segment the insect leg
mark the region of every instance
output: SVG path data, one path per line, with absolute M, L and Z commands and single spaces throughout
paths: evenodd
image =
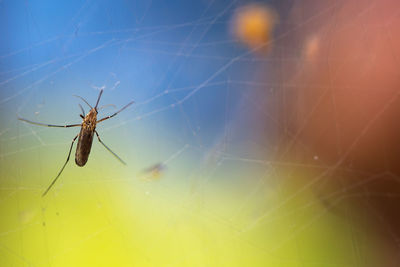
M 66 128 L 73 127 L 77 127 L 82 125 L 80 124 L 63 125 L 57 125 L 47 124 L 43 123 L 35 122 L 22 118 L 18 117 L 18 121 L 19 120 L 32 124 L 41 126 L 52 127 Z
M 97 121 L 97 123 L 99 123 L 103 121 L 111 118 L 115 116 L 122 111 L 135 102 L 133 101 L 131 101 L 131 102 L 124 106 L 123 108 L 111 115 L 103 118 Z
M 98 134 L 96 130 L 95 132 L 99 142 L 110 152 L 123 164 L 126 165 L 126 163 L 115 153 L 106 145 L 104 144 L 100 138 L 99 134 Z
M 117 107 L 113 104 L 106 104 L 108 105 L 104 105 L 100 107 L 97 109 L 98 111 L 102 109 L 110 106 L 114 108 L 115 108 Z
M 65 167 L 69 160 L 71 153 L 73 145 L 75 141 L 79 135 L 79 133 L 72 141 L 69 151 L 67 159 L 63 166 L 56 177 L 52 182 L 50 185 L 42 195 L 43 198 L 55 183 L 63 171 Z

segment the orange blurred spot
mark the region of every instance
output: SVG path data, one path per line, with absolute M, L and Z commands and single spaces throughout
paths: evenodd
M 268 7 L 264 5 L 258 4 L 253 4 L 243 7 L 239 8 L 235 13 L 233 18 L 232 29 L 235 36 L 238 40 L 247 46 L 252 49 L 260 48 L 267 45 L 271 38 L 272 31 L 276 22 L 277 14 L 276 16 L 275 12 Z

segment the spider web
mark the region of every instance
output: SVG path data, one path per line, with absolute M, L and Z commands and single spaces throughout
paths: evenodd
M 5 266 L 274 266 L 394 266 L 400 262 L 398 218 L 399 179 L 396 116 L 399 110 L 398 68 L 398 30 L 400 6 L 394 1 L 265 1 L 278 14 L 278 22 L 270 39 L 253 47 L 237 41 L 232 32 L 234 14 L 249 1 L 97 1 L 86 0 L 63 3 L 24 1 L 0 1 L 0 28 L 3 39 L 0 44 L 0 207 L 2 218 L 0 225 L 0 257 Z M 71 159 L 58 181 L 45 198 L 40 197 L 66 160 L 69 145 L 79 129 L 53 129 L 22 123 L 17 116 L 35 121 L 61 125 L 80 123 L 78 102 L 88 109 L 75 95 L 83 96 L 93 106 L 100 89 L 104 89 L 99 117 L 110 115 L 133 99 L 136 104 L 96 127 L 102 140 L 128 164 L 123 166 L 95 140 L 88 163 L 84 168 L 78 168 Z

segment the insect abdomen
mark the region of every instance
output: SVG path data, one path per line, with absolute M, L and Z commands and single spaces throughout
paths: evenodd
M 75 155 L 75 161 L 78 166 L 84 166 L 86 163 L 88 159 L 90 152 L 92 144 L 93 139 L 94 131 L 90 131 L 83 128 L 82 127 L 79 136 L 78 142 Z

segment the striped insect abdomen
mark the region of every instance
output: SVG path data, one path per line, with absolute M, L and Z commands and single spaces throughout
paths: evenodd
M 91 131 L 82 127 L 80 132 L 77 146 L 75 156 L 75 161 L 78 166 L 84 166 L 86 163 L 88 159 L 90 152 L 92 144 L 93 139 L 94 131 Z

